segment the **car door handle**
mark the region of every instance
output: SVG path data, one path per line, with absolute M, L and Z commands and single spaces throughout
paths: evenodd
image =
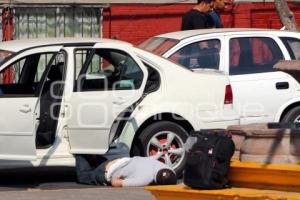
M 127 101 L 113 101 L 113 104 L 117 105 L 121 105 L 125 103 Z
M 280 90 L 285 89 L 289 89 L 289 83 L 287 82 L 277 82 L 276 85 L 276 89 Z
M 29 105 L 25 104 L 26 105 L 23 105 L 21 109 L 19 111 L 23 113 L 27 113 L 31 112 L 31 107 L 30 109 Z
M 113 104 L 120 105 L 121 105 L 127 102 L 127 100 L 123 98 L 117 98 L 117 100 L 115 100 L 114 99 Z

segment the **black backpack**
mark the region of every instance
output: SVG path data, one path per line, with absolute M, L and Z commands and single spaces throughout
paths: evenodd
M 216 130 L 203 130 L 191 133 L 186 143 L 186 148 L 187 158 L 184 170 L 183 180 L 184 184 L 192 188 L 205 189 L 214 189 L 229 188 L 229 182 L 227 178 L 227 174 L 230 166 L 230 161 L 233 154 L 235 150 L 235 146 L 233 140 L 232 142 L 231 135 L 227 131 L 222 129 Z

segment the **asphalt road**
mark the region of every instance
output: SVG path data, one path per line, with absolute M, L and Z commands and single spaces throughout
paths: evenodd
M 48 200 L 53 199 L 57 200 L 61 199 L 66 200 L 93 200 L 97 199 L 110 200 L 154 200 L 154 197 L 149 192 L 144 190 L 142 187 L 132 188 L 121 188 L 103 187 L 84 185 L 76 183 L 76 176 L 74 168 L 43 168 L 41 169 L 32 169 L 4 170 L 0 171 L 0 200 Z

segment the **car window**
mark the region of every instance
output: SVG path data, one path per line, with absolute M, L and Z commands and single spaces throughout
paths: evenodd
M 52 57 L 55 54 L 51 53 L 44 53 L 46 54 L 41 54 L 39 59 L 38 64 L 37 71 L 35 75 L 35 82 L 38 83 L 40 81 L 45 70 Z M 57 60 L 58 58 L 60 56 L 57 56 Z
M 8 51 L 4 50 L 0 50 L 0 64 L 1 64 L 11 57 L 11 56 L 15 55 L 15 52 Z
M 45 71 L 47 65 L 54 53 L 41 53 L 39 54 L 34 54 L 20 59 L 4 69 L 0 73 L 0 97 L 15 96 L 29 96 L 36 95 L 38 85 L 41 80 L 42 75 Z
M 171 39 L 169 38 L 153 37 L 140 44 L 138 47 L 144 50 L 150 51 L 151 52 L 157 55 L 158 55 L 162 56 L 163 54 L 174 46 L 178 43 L 179 43 L 179 40 Z
M 169 59 L 186 67 L 190 69 L 201 68 L 215 69 L 217 70 L 219 69 L 220 57 L 220 51 L 221 47 L 220 40 L 216 39 L 211 39 L 213 40 L 205 40 L 190 44 L 182 48 L 170 56 Z
M 88 56 L 92 51 L 92 49 L 77 49 L 75 52 L 75 73 L 76 71 L 75 77 L 79 77 L 78 76 L 83 65 L 87 58 L 87 54 Z
M 26 58 L 25 58 L 23 59 L 22 59 L 8 67 L 4 70 L 1 71 L 0 76 L 0 83 L 2 87 L 6 85 L 13 84 L 18 84 L 19 80 L 24 64 L 26 60 Z
M 89 55 L 85 56 L 87 60 L 80 63 L 77 58 L 80 54 L 75 53 L 76 66 L 76 70 L 81 72 L 76 72 L 78 75 L 76 81 L 76 87 L 75 91 L 86 91 L 109 90 L 132 90 L 140 88 L 143 80 L 143 73 L 141 69 L 137 63 L 128 54 L 124 52 L 119 50 L 107 49 L 100 49 L 93 52 L 89 52 Z M 77 67 L 81 65 L 80 69 Z
M 283 42 L 288 50 L 292 60 L 300 60 L 300 40 L 296 38 L 283 37 L 281 38 Z
M 273 66 L 276 63 L 280 60 L 284 59 L 283 55 L 278 45 L 273 39 L 265 37 L 243 37 L 241 38 L 234 38 L 230 39 L 230 45 L 229 49 L 230 59 L 230 75 L 235 75 L 257 73 L 270 72 L 274 71 Z

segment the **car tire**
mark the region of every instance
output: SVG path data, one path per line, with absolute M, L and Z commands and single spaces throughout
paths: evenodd
M 184 148 L 184 144 L 188 136 L 188 132 L 181 126 L 173 122 L 166 121 L 157 122 L 152 124 L 143 130 L 139 138 L 141 150 L 141 155 L 149 157 L 153 157 L 158 160 L 168 165 L 173 168 L 177 175 L 177 176 L 181 176 L 183 171 L 184 166 L 186 159 L 186 154 Z
M 294 108 L 289 111 L 288 112 L 282 119 L 281 122 L 286 123 L 300 123 L 300 106 L 298 106 Z

